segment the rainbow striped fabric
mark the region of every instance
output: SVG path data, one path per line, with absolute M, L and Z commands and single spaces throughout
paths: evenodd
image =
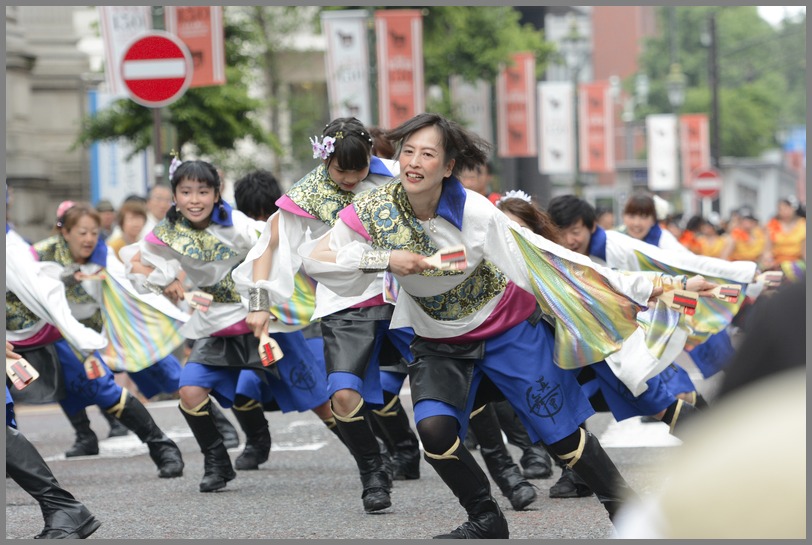
M 681 315 L 690 332 L 686 344 L 686 349 L 690 349 L 703 342 L 712 335 L 725 329 L 730 323 L 743 304 L 745 284 L 738 283 L 742 288 L 742 294 L 736 303 L 730 303 L 714 297 L 700 297 L 697 305 L 696 312 L 692 315 Z M 694 276 L 695 272 L 668 265 L 635 250 L 635 255 L 640 266 L 640 270 L 660 272 L 669 275 L 683 275 Z M 736 283 L 728 279 L 715 277 L 703 274 L 706 280 L 722 284 Z
M 539 304 L 545 313 L 555 316 L 555 337 L 554 362 L 560 367 L 567 369 L 579 368 L 600 361 L 620 349 L 622 342 L 638 328 L 636 316 L 642 309 L 636 302 L 613 289 L 608 280 L 595 269 L 566 260 L 533 244 L 516 231 L 511 229 L 528 269 L 533 290 Z
M 271 314 L 284 323 L 288 325 L 305 325 L 310 323 L 315 307 L 315 296 L 317 283 L 310 277 L 301 271 L 298 271 L 294 278 L 294 290 L 290 300 L 285 304 L 272 306 L 270 309 Z
M 112 370 L 134 372 L 146 368 L 167 356 L 183 343 L 184 337 L 177 332 L 184 323 L 163 313 L 128 292 L 108 273 L 103 281 L 103 303 L 101 307 L 105 330 L 110 341 L 102 354 L 104 360 Z

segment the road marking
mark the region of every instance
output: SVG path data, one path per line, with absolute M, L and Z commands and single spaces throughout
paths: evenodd
M 599 437 L 600 444 L 606 448 L 666 447 L 678 446 L 682 444 L 681 440 L 669 433 L 669 427 L 664 423 L 660 422 L 644 423 L 640 417 L 632 417 L 619 422 L 615 421 L 611 422 Z

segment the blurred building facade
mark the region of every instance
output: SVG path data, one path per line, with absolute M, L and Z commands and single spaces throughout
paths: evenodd
M 89 154 L 85 148 L 73 146 L 86 108 L 87 91 L 100 85 L 100 39 L 92 21 L 97 19 L 94 6 L 6 6 L 7 81 L 6 154 L 7 183 L 14 195 L 9 217 L 23 235 L 34 241 L 50 233 L 57 204 L 64 199 L 90 200 Z M 574 21 L 584 38 L 583 64 L 577 71 L 578 82 L 622 80 L 639 72 L 638 60 L 646 38 L 658 33 L 654 6 L 524 6 L 515 8 L 522 14 L 522 21 L 544 31 L 545 38 L 559 45 Z M 325 37 L 305 31 L 279 54 L 284 80 L 279 86 L 280 114 L 276 119 L 269 115 L 264 124 L 278 136 L 286 152 L 261 166 L 277 173 L 284 187 L 297 180 L 303 167 L 294 160 L 291 150 L 303 144 L 291 138 L 294 112 L 283 106 L 291 99 L 311 94 L 326 104 Z M 797 193 L 798 173 L 786 166 L 784 157 L 779 152 L 752 159 L 720 158 L 724 186 L 713 208 L 724 217 L 743 204 L 752 205 L 764 221 L 774 213 L 778 198 Z M 630 98 L 620 89 L 615 96 L 615 171 L 604 174 L 584 174 L 584 197 L 594 204 L 611 205 L 618 212 L 633 191 L 647 188 L 648 176 L 645 158 L 645 122 L 624 120 L 623 112 Z M 538 158 L 503 159 L 497 168 L 502 190 L 521 189 L 540 196 L 543 206 L 552 195 L 573 192 L 573 176 L 546 176 L 538 173 Z M 543 79 L 550 81 L 570 80 L 570 68 L 551 62 Z M 237 154 L 251 155 L 256 149 L 239 144 Z M 700 210 L 701 201 L 688 198 L 695 210 Z

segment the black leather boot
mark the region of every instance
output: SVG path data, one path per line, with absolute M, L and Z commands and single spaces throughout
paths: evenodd
M 115 417 L 103 410 L 101 412 L 102 416 L 106 419 L 110 427 L 108 438 L 115 437 L 124 436 L 129 433 L 129 429 L 118 421 Z
M 36 448 L 17 430 L 7 425 L 6 430 L 6 472 L 16 483 L 39 503 L 44 519 L 44 529 L 34 539 L 84 539 L 100 527 L 101 523 L 92 515 L 88 509 L 69 492 L 61 487 L 48 466 Z
M 500 401 L 493 403 L 501 428 L 507 437 L 509 443 L 521 449 L 522 453 L 520 464 L 523 470 L 524 477 L 530 479 L 543 479 L 551 477 L 553 474 L 551 457 L 541 444 L 533 444 L 528 433 L 508 401 Z
M 497 503 L 491 494 L 490 483 L 485 473 L 461 442 L 458 439 L 450 451 L 440 455 L 425 452 L 425 459 L 437 472 L 458 499 L 468 515 L 468 520 L 450 533 L 435 536 L 435 539 L 509 539 L 509 532 L 507 521 Z
M 362 484 L 362 502 L 366 512 L 374 512 L 391 507 L 391 479 L 386 469 L 379 442 L 372 430 L 369 423 L 369 412 L 365 407 L 362 399 L 357 408 L 349 415 L 345 417 L 334 414 L 339 432 L 343 438 L 345 444 L 355 459 L 359 471 Z
M 134 432 L 138 438 L 148 446 L 150 457 L 159 469 L 159 478 L 173 478 L 182 476 L 184 465 L 181 453 L 176 443 L 165 434 L 157 425 L 148 411 L 139 400 L 123 390 L 121 402 L 105 410 L 117 417 L 121 423 Z
M 505 497 L 509 499 L 513 508 L 518 511 L 523 509 L 536 500 L 537 496 L 535 489 L 523 476 L 518 467 L 514 462 L 503 440 L 501 431 L 494 407 L 490 403 L 470 418 L 470 425 L 479 441 L 480 452 L 491 476 Z
M 65 453 L 66 457 L 86 456 L 99 454 L 98 438 L 91 428 L 89 419 L 85 409 L 82 409 L 73 415 L 66 415 L 76 432 L 76 439 L 74 444 Z
M 574 472 L 592 489 L 609 514 L 610 520 L 614 520 L 616 514 L 626 501 L 634 499 L 636 495 L 622 476 L 601 445 L 596 437 L 587 431 L 583 431 L 585 438 L 582 442 L 583 448 L 579 456 L 575 455 L 569 463 Z
M 204 457 L 204 474 L 198 488 L 202 492 L 210 492 L 224 488 L 227 482 L 233 480 L 236 476 L 222 438 L 215 424 L 214 419 L 210 412 L 211 400 L 207 398 L 202 404 L 192 409 L 186 409 L 180 404 L 179 409 L 189 425 Z
M 211 411 L 217 428 L 222 435 L 224 444 L 227 449 L 239 447 L 240 441 L 239 436 L 236 429 L 221 409 L 216 403 L 212 402 L 211 407 Z
M 672 435 L 681 438 L 686 428 L 686 423 L 690 428 L 690 423 L 701 411 L 696 407 L 679 399 L 668 407 L 662 419 L 663 422 L 669 425 L 669 430 Z
M 568 467 L 562 463 L 562 470 L 560 478 L 554 485 L 550 487 L 549 494 L 549 498 L 572 498 L 587 497 L 593 495 L 592 491 L 580 477 Z
M 268 423 L 262 405 L 256 400 L 251 399 L 240 405 L 234 405 L 232 410 L 246 437 L 245 448 L 235 461 L 234 466 L 237 470 L 256 470 L 260 465 L 268 460 L 272 442 Z
M 415 433 L 411 428 L 408 416 L 400 401 L 399 397 L 388 392 L 384 392 L 385 407 L 372 411 L 372 419 L 373 427 L 380 430 L 379 434 L 386 444 L 391 454 L 392 462 L 392 475 L 394 480 L 407 480 L 420 479 L 420 453 L 419 442 Z

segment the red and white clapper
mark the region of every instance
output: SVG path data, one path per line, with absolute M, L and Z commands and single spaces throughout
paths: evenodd
M 264 333 L 260 338 L 258 350 L 263 366 L 267 367 L 282 359 L 284 355 L 276 340 Z
M 6 365 L 7 376 L 17 390 L 23 389 L 40 376 L 38 372 L 25 358 L 17 359 L 7 358 Z
M 466 250 L 463 244 L 451 247 L 443 248 L 431 256 L 426 257 L 425 261 L 437 269 L 442 270 L 464 270 L 468 267 Z
M 698 293 L 689 291 L 676 289 L 665 292 L 657 298 L 667 304 L 669 308 L 690 316 L 695 314 L 698 301 Z

